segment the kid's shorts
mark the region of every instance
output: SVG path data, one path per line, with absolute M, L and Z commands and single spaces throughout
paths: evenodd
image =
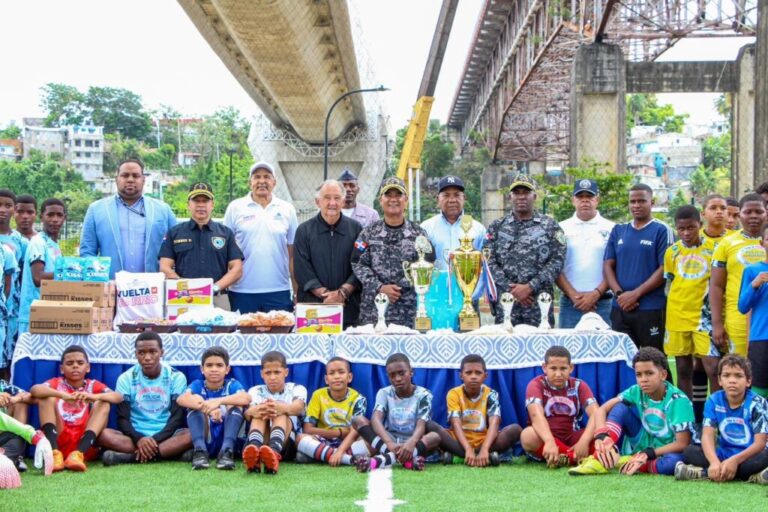
M 709 333 L 700 331 L 671 331 L 667 330 L 665 333 L 664 347 L 664 353 L 669 356 L 687 356 L 694 355 L 699 357 L 714 356 L 711 352 L 712 346 L 712 340 Z

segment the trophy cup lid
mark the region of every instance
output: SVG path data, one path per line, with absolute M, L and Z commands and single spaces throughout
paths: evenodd
M 473 240 L 470 235 L 471 230 L 473 225 L 473 220 L 472 216 L 467 214 L 463 214 L 460 222 L 460 226 L 464 233 L 464 235 L 459 239 L 460 243 L 460 248 L 458 249 L 465 252 L 473 250 Z

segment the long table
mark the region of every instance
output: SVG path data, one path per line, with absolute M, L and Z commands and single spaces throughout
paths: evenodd
M 542 372 L 541 366 L 545 350 L 554 345 L 566 346 L 573 356 L 574 375 L 587 382 L 601 404 L 635 382 L 631 361 L 637 349 L 627 335 L 610 331 L 580 332 L 569 330 L 554 330 L 534 334 L 505 336 L 441 335 L 380 335 L 255 334 L 163 334 L 164 361 L 182 371 L 190 379 L 200 378 L 200 356 L 207 347 L 221 346 L 229 350 L 233 376 L 249 387 L 263 382 L 260 376 L 260 358 L 266 351 L 279 350 L 286 355 L 290 370 L 289 380 L 303 384 L 310 392 L 324 386 L 324 365 L 331 357 L 340 356 L 350 361 L 354 376 L 352 386 L 368 398 L 368 414 L 372 411 L 377 389 L 389 385 L 384 364 L 389 355 L 400 351 L 408 356 L 414 371 L 414 382 L 431 390 L 433 394 L 433 419 L 446 425 L 445 396 L 451 388 L 460 385 L 458 370 L 462 358 L 469 353 L 481 354 L 486 361 L 489 375 L 486 383 L 500 393 L 503 424 L 528 422 L 524 403 L 526 386 L 531 379 Z M 78 343 L 88 351 L 91 367 L 90 376 L 114 387 L 119 375 L 135 364 L 134 343 L 135 335 L 110 332 L 90 335 L 52 335 L 22 334 L 18 341 L 12 363 L 13 383 L 25 389 L 58 375 L 60 355 L 67 346 Z

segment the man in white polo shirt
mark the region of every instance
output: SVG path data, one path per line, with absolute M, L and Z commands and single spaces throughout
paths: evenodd
M 610 317 L 612 296 L 607 294 L 608 286 L 603 276 L 603 255 L 614 223 L 602 217 L 597 209 L 599 202 L 599 192 L 597 182 L 587 179 L 579 179 L 575 184 L 572 199 L 575 212 L 572 217 L 561 222 L 560 226 L 566 237 L 566 255 L 563 271 L 555 282 L 563 292 L 560 303 L 559 324 L 560 328 L 573 328 L 578 322 L 583 314 L 590 311 L 596 311 L 609 326 L 611 324 Z
M 250 193 L 244 197 L 231 201 L 225 213 L 224 224 L 234 231 L 236 240 L 244 255 L 242 278 L 228 290 L 232 310 L 244 313 L 275 310 L 293 311 L 291 291 L 296 289 L 293 273 L 293 249 L 294 237 L 298 224 L 295 208 L 289 203 L 272 195 L 276 183 L 273 166 L 265 162 L 257 162 L 250 169 Z

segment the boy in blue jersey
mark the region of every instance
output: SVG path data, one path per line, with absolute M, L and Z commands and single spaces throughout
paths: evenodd
M 748 347 L 748 357 L 753 369 L 754 378 L 752 382 L 752 390 L 764 397 L 768 397 L 768 285 L 768 252 L 765 260 L 746 267 L 742 275 L 738 305 L 739 312 L 743 314 L 750 313 L 750 321 L 748 333 L 749 340 Z M 768 223 L 761 228 L 761 244 L 764 250 L 768 251 Z
M 569 470 L 571 475 L 588 475 L 607 474 L 609 469 L 617 467 L 622 474 L 631 475 L 639 472 L 672 475 L 677 462 L 683 460 L 683 451 L 690 443 L 694 416 L 691 402 L 684 393 L 667 381 L 668 369 L 666 355 L 652 347 L 643 347 L 634 355 L 633 362 L 637 383 L 602 405 L 595 415 L 594 453 L 578 466 Z
M 353 418 L 352 425 L 356 432 L 379 454 L 371 458 L 362 456 L 357 459 L 356 466 L 359 472 L 366 472 L 382 467 L 390 466 L 397 462 L 401 463 L 405 468 L 419 471 L 424 469 L 424 456 L 440 444 L 440 435 L 436 432 L 427 432 L 427 425 L 431 417 L 432 393 L 428 390 L 412 383 L 413 372 L 408 357 L 401 353 L 395 353 L 386 360 L 386 371 L 391 385 L 378 390 L 372 418 L 370 422 L 364 417 L 360 416 Z
M 352 420 L 356 417 L 365 417 L 367 402 L 365 397 L 349 386 L 353 377 L 349 361 L 339 357 L 330 358 L 326 366 L 325 380 L 327 387 L 316 390 L 309 401 L 303 427 L 303 432 L 298 438 L 297 452 L 305 457 L 327 463 L 332 466 L 351 465 L 356 462 L 356 456 L 369 455 L 366 443 L 359 439 L 357 433 L 352 427 Z
M 618 224 L 612 229 L 605 251 L 603 269 L 606 280 L 615 297 L 611 315 L 612 330 L 626 333 L 638 347 L 649 346 L 662 350 L 664 335 L 664 316 L 665 304 L 663 267 L 665 250 L 675 240 L 670 228 L 652 217 L 653 193 L 648 185 L 636 184 L 629 191 L 629 206 L 633 219 L 630 223 Z
M 221 347 L 212 347 L 204 351 L 201 362 L 201 369 L 204 379 L 198 379 L 189 384 L 186 391 L 177 399 L 177 404 L 188 409 L 187 421 L 193 445 L 192 468 L 196 470 L 209 468 L 209 457 L 217 456 L 217 469 L 228 470 L 234 469 L 234 449 L 236 438 L 243 422 L 243 407 L 250 405 L 250 397 L 240 382 L 233 378 L 226 378 L 230 371 L 228 351 Z
M 176 400 L 185 390 L 187 383 L 184 374 L 162 363 L 163 349 L 162 340 L 158 334 L 153 332 L 145 332 L 138 335 L 135 341 L 135 349 L 138 363 L 121 375 L 117 380 L 116 391 L 124 396 L 124 400 L 118 407 L 118 430 L 104 429 L 98 439 L 98 444 L 107 451 L 103 454 L 104 466 L 137 462 L 143 463 L 164 459 L 176 458 L 192 446 L 190 435 L 184 424 L 184 409 L 176 404 Z
M 706 402 L 704 416 L 701 446 L 691 445 L 684 450 L 684 462 L 678 462 L 675 468 L 675 477 L 679 480 L 691 480 L 708 479 L 719 482 L 729 481 L 735 478 L 765 485 L 768 484 L 768 452 L 765 448 L 768 437 L 768 402 L 749 388 L 752 378 L 751 364 L 741 356 L 729 353 L 721 359 L 718 369 L 718 378 L 722 389 L 712 394 Z
M 5 343 L 0 354 L 0 368 L 9 368 L 15 346 L 18 329 L 18 314 L 21 270 L 23 263 L 20 235 L 12 229 L 10 223 L 15 210 L 16 200 L 15 194 L 7 189 L 0 189 L 0 246 L 15 262 L 15 269 L 10 275 L 9 283 L 4 278 L 5 290 L 5 304 L 7 312 L 6 332 Z
M 56 259 L 61 255 L 61 250 L 58 244 L 59 234 L 66 217 L 66 208 L 63 202 L 56 198 L 45 199 L 41 207 L 41 218 L 43 230 L 33 237 L 26 250 L 22 275 L 22 284 L 20 298 L 18 329 L 19 333 L 29 332 L 29 318 L 31 305 L 33 301 L 40 298 L 40 284 L 43 279 L 53 279 L 53 273 Z

